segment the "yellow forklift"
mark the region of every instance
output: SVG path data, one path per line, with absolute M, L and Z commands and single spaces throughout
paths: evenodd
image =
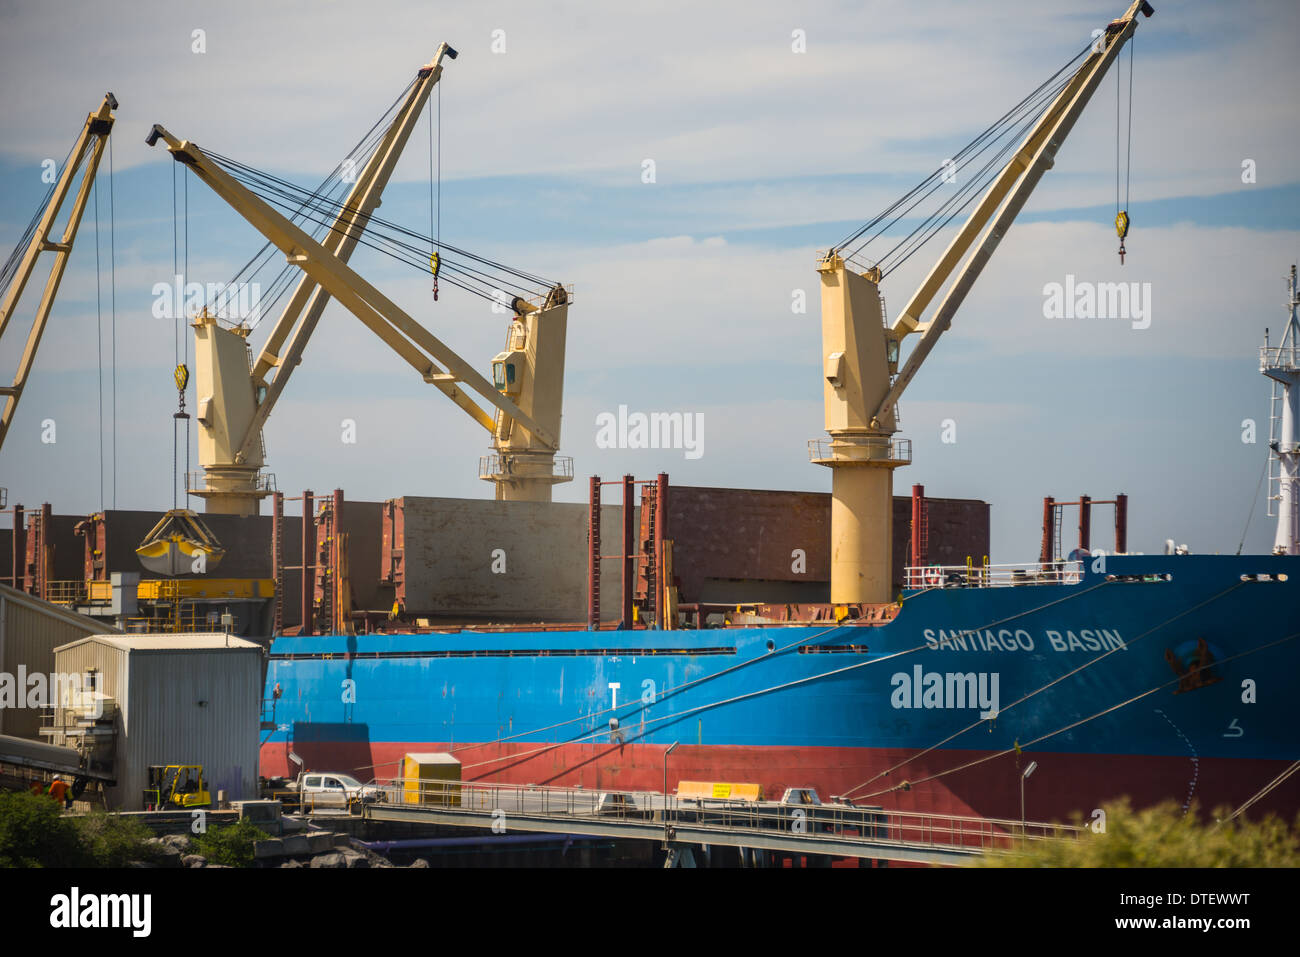
M 169 765 L 165 766 L 150 766 L 148 770 L 149 787 L 144 790 L 144 810 L 194 809 L 210 807 L 211 797 L 205 784 L 202 765 Z

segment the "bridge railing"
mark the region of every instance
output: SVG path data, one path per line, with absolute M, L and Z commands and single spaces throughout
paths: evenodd
M 395 778 L 379 785 L 378 803 L 415 806 L 502 818 L 508 827 L 511 816 L 652 822 L 668 827 L 686 825 L 740 832 L 782 831 L 818 838 L 978 851 L 1011 850 L 1028 842 L 1079 834 L 1078 826 L 887 809 L 838 803 L 806 805 L 685 798 L 651 792 L 607 791 L 579 788 Z

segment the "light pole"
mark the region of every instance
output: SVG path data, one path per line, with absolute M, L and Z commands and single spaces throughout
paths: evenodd
M 1031 761 L 1024 770 L 1020 778 L 1020 789 L 1022 820 L 1022 847 L 1025 840 L 1026 824 L 1025 801 L 1025 782 L 1029 776 L 1033 773 L 1037 766 L 1037 761 Z
M 663 801 L 664 841 L 667 846 L 669 832 L 668 825 L 668 791 L 667 787 L 668 779 L 668 758 L 679 745 L 679 741 L 674 741 L 666 750 L 664 756 Z

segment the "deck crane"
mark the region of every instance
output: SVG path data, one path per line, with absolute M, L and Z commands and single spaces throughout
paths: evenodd
M 897 400 L 950 323 L 969 290 L 1044 173 L 1053 166 L 1057 152 L 1122 48 L 1134 36 L 1139 12 L 1148 18 L 1155 12 L 1147 0 L 1134 0 L 1124 15 L 1108 24 L 1100 37 L 990 129 L 1019 134 L 1016 124 L 1028 131 L 1005 164 L 997 165 L 1014 140 L 985 164 L 989 185 L 967 220 L 891 326 L 885 315 L 879 285 L 890 264 L 857 262 L 848 247 L 882 219 L 901 218 L 915 194 L 943 181 L 942 168 L 883 214 L 822 256 L 817 267 L 821 286 L 825 425 L 832 441 L 810 441 L 810 460 L 832 469 L 831 603 L 888 603 L 892 597 L 892 490 L 894 469 L 911 462 L 910 440 L 895 439 Z M 899 351 L 902 340 L 914 333 L 921 337 L 899 369 Z M 929 320 L 921 316 L 951 276 L 951 284 Z M 931 236 L 964 207 L 949 208 Z M 1065 73 L 1079 59 L 1083 63 L 1070 74 Z M 973 162 L 983 147 L 966 155 Z
M 0 310 L 0 340 L 8 327 L 15 308 L 34 270 L 41 252 L 54 252 L 54 259 L 11 386 L 0 386 L 0 396 L 4 397 L 3 410 L 0 414 L 0 442 L 2 446 L 28 378 L 69 258 L 105 146 L 114 124 L 118 100 L 108 91 L 96 112 L 89 114 L 57 180 L 0 274 L 0 289 L 4 290 Z M 52 238 L 56 220 L 78 173 L 85 168 L 61 236 L 57 239 Z
M 260 500 L 271 492 L 263 468 L 262 429 L 302 355 L 331 295 L 308 274 L 303 274 L 250 370 L 247 323 L 225 324 L 207 308 L 193 322 L 195 345 L 195 380 L 199 434 L 199 462 L 204 474 L 202 484 L 195 482 L 192 493 L 204 499 L 209 513 L 248 515 L 257 514 Z M 359 173 L 320 245 L 345 264 L 359 241 L 435 84 L 441 79 L 443 58 L 456 59 L 456 51 L 443 42 L 430 63 L 421 67 L 381 141 Z
M 250 372 L 245 351 L 246 326 L 227 330 L 208 314 L 195 321 L 200 457 L 207 487 L 195 493 L 207 498 L 207 511 L 255 515 L 259 499 L 270 492 L 261 477 L 261 429 L 329 298 L 334 297 L 421 374 L 493 435 L 494 454 L 480 460 L 480 477 L 495 483 L 498 500 L 550 501 L 552 485 L 572 479 L 570 460 L 557 460 L 569 292 L 560 284 L 547 284 L 539 297 L 503 296 L 514 312 L 506 349 L 493 360 L 494 381 L 489 381 L 346 264 L 358 242 L 389 253 L 400 247 L 410 262 L 410 246 L 401 237 L 414 234 L 373 214 L 383 187 L 440 71 L 442 57 L 455 58 L 456 52 L 444 44 L 427 67 L 346 201 L 337 204 L 177 138 L 156 124 L 147 140 L 150 146 L 163 139 L 171 153 L 254 226 L 305 275 Z M 500 266 L 438 242 L 428 262 L 435 279 L 485 294 L 474 286 L 492 274 L 479 266 Z M 319 243 L 274 206 L 329 226 Z M 447 257 L 448 250 L 472 258 L 477 265 L 457 265 Z M 495 411 L 485 411 L 461 386 L 484 397 Z M 289 333 L 305 304 L 302 321 Z

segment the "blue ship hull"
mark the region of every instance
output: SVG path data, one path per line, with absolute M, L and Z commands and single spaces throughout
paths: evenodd
M 1245 801 L 1299 755 L 1293 715 L 1300 689 L 1300 557 L 1118 556 L 1073 584 L 935 589 L 907 594 L 898 616 L 885 624 L 660 631 L 555 631 L 278 638 L 272 645 L 266 697 L 281 689 L 263 751 L 263 774 L 288 774 L 290 749 L 316 768 L 351 771 L 364 779 L 393 777 L 404 752 L 450 751 L 462 760 L 464 779 L 629 789 L 662 788 L 664 750 L 680 741 L 669 763 L 669 786 L 679 780 L 741 780 L 760 783 L 768 793 L 793 785 L 897 808 L 1018 817 L 1019 769 L 1031 759 L 1042 765 L 1029 787 L 1039 817 L 1063 817 L 1124 795 L 1141 804 L 1167 799 L 1208 808 Z M 1290 781 L 1258 807 L 1295 813 L 1300 790 Z

